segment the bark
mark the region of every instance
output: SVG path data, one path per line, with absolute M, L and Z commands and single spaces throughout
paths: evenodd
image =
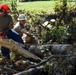
M 7 67 L 5 65 L 4 70 L 11 74 L 13 73 L 17 73 L 18 71 L 15 70 Z
M 47 67 L 43 66 L 41 66 L 48 62 L 51 62 L 52 60 L 52 58 L 63 57 L 70 57 L 70 55 L 53 55 L 51 56 L 45 60 L 41 62 L 38 64 L 30 66 L 27 68 L 25 68 L 27 69 L 21 72 L 19 72 L 13 75 L 31 75 L 29 74 L 34 75 L 40 75 L 41 71 L 42 71 Z
M 43 55 L 42 50 L 44 49 L 45 52 L 46 50 L 47 48 L 48 50 L 48 51 L 52 53 L 53 54 L 64 54 L 71 53 L 69 52 L 74 50 L 74 46 L 71 44 L 43 44 L 41 45 L 31 45 L 29 49 L 29 51 L 39 56 L 42 56 Z
M 40 66 L 42 67 L 33 68 L 26 70 L 12 75 L 40 75 L 41 71 L 42 71 L 46 68 L 44 66 Z
M 14 40 L 1 39 L 0 40 L 0 46 L 3 46 L 7 48 L 17 54 L 19 54 L 24 57 L 27 58 L 31 58 L 35 60 L 41 60 L 39 57 L 28 51 L 22 48 L 22 46 L 21 45 L 23 44 L 18 44 L 20 43 L 14 41 Z

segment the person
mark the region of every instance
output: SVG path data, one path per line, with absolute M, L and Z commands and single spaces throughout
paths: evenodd
M 27 29 L 26 31 L 24 27 L 26 21 L 25 14 L 20 14 L 18 18 L 17 17 L 18 23 L 17 21 L 16 26 L 15 24 L 13 29 L 20 34 L 21 38 L 23 34 L 23 33 L 29 36 L 31 35 L 28 31 L 27 33 Z
M 38 39 L 27 31 L 24 26 L 26 22 L 26 19 L 25 14 L 20 14 L 18 18 L 17 17 L 18 23 L 17 21 L 16 26 L 15 24 L 13 29 L 17 32 L 19 33 L 22 38 L 24 42 L 24 43 L 29 45 L 30 44 L 38 44 Z
M 13 21 L 11 15 L 9 14 L 11 10 L 10 9 L 8 5 L 9 4 L 4 3 L 0 5 L 0 33 L 2 33 L 3 32 L 8 38 L 13 40 L 25 46 L 22 46 L 24 49 L 27 49 L 25 45 L 24 44 L 23 40 L 22 39 L 18 33 L 13 29 Z M 1 48 L 1 52 L 3 56 L 10 60 L 10 50 L 9 49 L 2 46 Z

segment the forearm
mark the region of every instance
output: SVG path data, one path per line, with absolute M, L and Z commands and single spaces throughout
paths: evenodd
M 13 27 L 14 27 L 12 23 L 9 24 L 9 29 L 13 29 Z
M 29 36 L 32 35 L 24 29 L 22 29 L 21 32 Z

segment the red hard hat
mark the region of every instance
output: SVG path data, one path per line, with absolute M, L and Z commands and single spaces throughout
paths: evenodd
M 8 13 L 10 12 L 9 6 L 8 5 L 4 3 L 5 4 L 1 4 L 0 6 L 0 10 L 1 10 Z

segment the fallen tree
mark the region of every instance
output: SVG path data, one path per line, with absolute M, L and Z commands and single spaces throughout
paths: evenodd
M 55 65 L 53 65 L 52 61 L 53 61 L 58 58 L 60 59 L 62 57 L 63 58 L 63 64 L 65 64 L 68 65 L 68 63 L 67 62 L 64 62 L 64 60 L 66 60 L 67 61 L 68 59 L 66 59 L 66 58 L 69 58 L 74 56 L 75 57 L 75 55 L 70 55 L 68 54 L 68 55 L 53 55 L 43 61 L 41 61 L 41 62 L 35 65 L 30 66 L 23 71 L 16 73 L 14 75 L 30 75 L 31 74 L 31 75 L 35 75 L 36 74 L 36 75 L 40 75 L 41 72 L 45 70 L 46 67 L 45 65 L 47 62 L 50 62 L 50 64 L 52 64 L 51 67 Z M 53 64 L 57 65 L 58 68 L 59 65 L 56 64 L 56 63 Z M 69 69 L 69 67 L 67 67 L 64 65 L 65 67 Z M 60 62 L 57 62 L 57 63 L 60 63 Z M 64 68 L 62 67 L 64 69 Z M 54 58 L 54 59 L 53 59 Z M 64 58 L 65 58 L 65 59 Z M 75 62 L 75 61 L 74 61 Z M 48 74 L 47 75 L 48 75 Z
M 33 65 L 30 65 L 22 70 L 23 71 L 16 70 L 16 67 L 14 71 L 14 67 L 12 70 L 11 67 L 8 66 L 4 67 L 3 71 L 4 70 L 10 70 L 11 72 L 11 74 L 18 75 L 25 75 L 26 74 L 31 75 L 29 74 L 33 75 L 37 74 L 37 75 L 41 74 L 42 75 L 41 73 L 43 72 L 44 75 L 44 70 L 46 69 L 46 65 L 48 61 L 51 66 L 50 68 L 54 71 L 55 69 L 55 73 L 59 73 L 62 71 L 60 70 L 58 69 L 63 69 L 63 70 L 62 74 L 63 73 L 65 72 L 66 74 L 65 69 L 65 66 L 66 67 L 66 71 L 68 69 L 69 69 L 70 64 L 71 65 L 72 64 L 68 62 L 67 64 L 68 59 L 70 62 L 74 60 L 74 59 L 72 58 L 76 56 L 74 52 L 71 51 L 74 51 L 73 45 L 69 44 L 50 44 L 44 45 L 46 44 L 43 45 L 35 45 L 34 47 L 34 45 L 30 47 L 30 50 L 31 52 L 31 47 L 32 49 L 32 50 L 37 51 L 42 50 L 49 49 L 49 52 L 52 52 L 52 55 L 48 56 L 48 54 L 46 59 L 44 55 L 44 57 L 40 63 L 37 63 Z M 20 44 L 12 40 L 2 39 L 0 39 L 0 46 L 3 46 L 8 48 L 12 51 L 18 54 L 20 54 L 20 55 L 25 57 L 26 58 L 33 58 L 35 60 L 41 60 L 41 59 L 32 53 L 26 50 L 22 48 Z M 69 65 L 69 66 L 67 66 L 67 68 L 65 65 Z M 64 68 L 63 66 L 62 68 L 63 64 L 64 66 Z M 20 65 L 19 68 L 21 68 Z M 51 73 L 54 74 L 54 72 Z M 33 52 L 36 53 L 38 52 Z M 48 52 L 44 52 L 46 53 Z M 25 65 L 24 63 L 23 65 Z M 49 75 L 48 73 L 47 75 Z
M 8 49 L 14 52 L 14 53 L 19 54 L 24 57 L 27 58 L 31 58 L 35 60 L 41 60 L 39 57 L 28 51 L 22 48 L 20 44 L 18 42 L 14 42 L 16 41 L 9 39 L 11 40 L 5 39 L 0 39 L 0 46 L 5 46 L 3 47 L 10 48 Z

